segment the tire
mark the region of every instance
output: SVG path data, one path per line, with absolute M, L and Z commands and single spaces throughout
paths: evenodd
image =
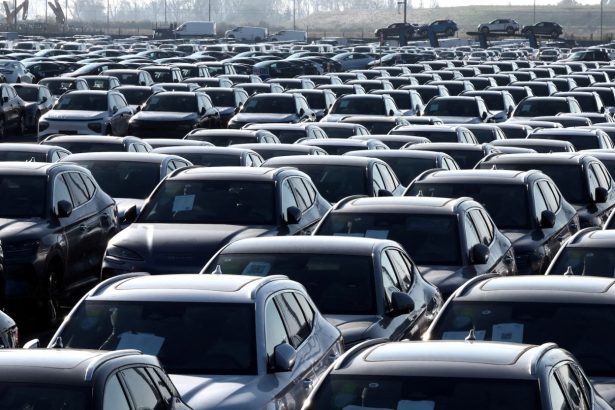
M 454 35 L 454 30 L 451 28 L 447 28 L 445 32 L 446 36 L 449 36 L 450 37 Z
M 506 28 L 506 33 L 510 35 L 514 34 L 515 32 L 514 28 L 510 26 Z
M 481 30 L 481 32 L 485 34 L 489 34 L 490 30 L 489 28 L 485 26 L 486 27 L 482 27 Z

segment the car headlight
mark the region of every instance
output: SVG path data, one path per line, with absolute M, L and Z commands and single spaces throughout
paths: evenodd
M 94 122 L 96 123 L 88 123 L 88 128 L 93 131 L 97 133 L 100 133 L 102 130 L 102 124 L 98 122 Z
M 39 121 L 38 127 L 40 133 L 41 130 L 42 131 L 47 130 L 45 129 L 49 128 L 49 123 L 44 121 Z
M 117 259 L 124 260 L 129 260 L 142 261 L 143 259 L 139 254 L 129 249 L 113 245 L 109 245 L 106 252 L 106 256 Z

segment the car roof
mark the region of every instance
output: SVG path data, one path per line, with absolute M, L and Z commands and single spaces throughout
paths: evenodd
M 132 162 L 155 163 L 162 163 L 164 160 L 169 158 L 169 155 L 166 155 L 158 153 L 147 153 L 145 156 L 143 153 L 129 152 L 89 152 L 87 153 L 80 153 L 68 155 L 62 159 L 63 162 L 80 161 L 127 161 Z M 178 159 L 175 156 L 171 158 Z
M 615 248 L 615 230 L 601 230 L 593 228 L 589 228 L 586 230 L 581 231 L 566 243 L 566 248 L 603 248 L 610 249 Z
M 55 149 L 59 149 L 66 152 L 66 149 L 57 146 L 25 143 L 0 143 L 0 151 L 22 151 L 36 153 L 47 153 Z
M 31 162 L 12 162 L 9 161 L 5 162 L 0 162 L 0 174 L 39 175 L 46 175 L 49 170 L 57 166 L 57 163 Z
M 431 142 L 427 143 L 415 144 L 416 146 L 412 145 L 413 149 L 420 150 L 424 150 L 422 149 L 433 151 L 445 150 L 462 151 L 480 151 L 482 152 L 484 148 L 482 144 L 458 143 L 446 143 L 448 142 L 440 143 L 436 143 Z
M 466 197 L 454 198 L 426 197 L 420 196 L 405 196 L 403 197 L 361 197 L 344 200 L 337 204 L 332 212 L 371 213 L 424 214 L 456 214 L 459 205 L 472 199 Z
M 370 164 L 381 160 L 374 158 L 370 158 L 349 156 L 329 155 L 291 155 L 293 156 L 275 157 L 267 160 L 264 166 L 275 165 L 273 166 L 286 165 L 290 166 L 297 165 L 308 165 L 312 164 L 319 165 L 357 166 L 366 167 Z
M 112 136 L 90 135 L 53 135 L 48 137 L 40 143 L 45 144 L 52 144 L 52 146 L 54 142 L 75 142 L 98 143 L 124 143 L 126 139 L 133 139 L 137 140 L 137 138 L 128 136 L 126 137 Z
M 151 152 L 154 153 L 174 155 L 191 154 L 208 154 L 231 155 L 241 155 L 245 153 L 255 153 L 252 150 L 242 146 L 234 145 L 230 147 L 204 146 L 168 146 L 156 148 Z M 257 146 L 261 144 L 253 144 Z M 273 145 L 280 145 L 278 144 L 270 144 Z
M 167 179 L 180 180 L 240 180 L 263 181 L 273 181 L 275 177 L 281 170 L 278 168 L 256 167 L 236 167 L 190 167 L 182 168 L 170 175 Z
M 436 171 L 425 175 L 416 181 L 418 182 L 443 183 L 463 183 L 500 184 L 508 184 L 513 185 L 524 184 L 532 173 L 531 171 L 523 172 L 525 171 L 503 170 L 479 169 L 475 170 Z
M 537 379 L 534 373 L 535 365 L 545 352 L 553 348 L 554 344 L 540 346 L 512 343 L 473 341 L 404 341 L 378 344 L 348 357 L 335 367 L 334 374 L 372 374 L 396 376 L 416 376 L 480 378 L 515 379 Z
M 580 164 L 585 158 L 590 156 L 586 154 L 574 153 L 551 153 L 545 154 L 541 153 L 531 154 L 503 154 L 494 156 L 487 159 L 484 163 L 525 163 L 529 164 L 538 163 L 565 164 Z

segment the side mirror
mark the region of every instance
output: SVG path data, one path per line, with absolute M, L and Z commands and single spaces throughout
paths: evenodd
M 206 110 L 205 107 L 202 107 L 200 111 L 200 115 L 204 115 L 206 114 Z
M 118 107 L 114 106 L 113 108 L 112 106 L 112 113 L 114 114 L 118 112 Z
M 608 191 L 606 188 L 602 187 L 598 187 L 595 189 L 594 198 L 594 202 L 597 203 L 604 203 L 607 201 L 608 197 Z
M 142 108 L 140 105 L 138 106 L 137 106 L 135 110 L 136 112 L 140 112 Z
M 487 112 L 483 112 L 481 115 L 481 118 L 484 122 L 488 117 L 488 116 Z
M 543 210 L 541 214 L 540 223 L 540 227 L 544 229 L 552 228 L 555 224 L 556 220 L 556 214 L 549 210 Z
M 404 292 L 394 291 L 391 296 L 391 310 L 390 315 L 396 316 L 409 313 L 414 310 L 414 302 L 410 295 Z
M 144 81 L 140 81 L 140 85 L 142 86 L 146 86 L 146 82 Z
M 2 99 L 4 103 L 6 103 L 10 100 L 9 99 L 6 95 L 5 97 L 2 98 L 4 99 Z
M 395 114 L 395 112 L 391 109 L 390 111 L 389 109 L 388 116 L 394 116 Z
M 481 265 L 487 263 L 490 255 L 490 249 L 485 245 L 480 243 L 475 245 L 471 248 L 470 255 L 470 261 L 472 264 Z
M 304 117 L 306 113 L 304 109 L 302 107 L 299 111 L 299 115 L 300 117 Z
M 391 192 L 385 189 L 379 189 L 377 192 L 377 197 L 392 197 L 393 195 Z
M 294 206 L 292 206 L 287 208 L 286 213 L 286 220 L 287 224 L 296 224 L 300 222 L 302 215 L 300 209 Z
M 273 370 L 276 372 L 287 372 L 292 370 L 295 364 L 297 355 L 295 350 L 292 346 L 287 343 L 283 343 L 275 347 L 274 352 L 274 357 Z
M 73 207 L 71 203 L 65 200 L 62 200 L 57 203 L 57 216 L 60 218 L 64 218 L 70 216 L 72 212 L 73 208 Z
M 27 342 L 23 345 L 23 349 L 35 349 L 40 348 L 40 340 L 38 339 L 33 339 Z
M 136 219 L 137 215 L 137 210 L 136 206 L 133 205 L 125 212 L 123 217 L 121 221 L 122 223 L 129 224 L 133 223 Z
M 46 103 L 48 100 L 46 96 L 44 96 L 42 97 L 40 102 L 42 103 Z

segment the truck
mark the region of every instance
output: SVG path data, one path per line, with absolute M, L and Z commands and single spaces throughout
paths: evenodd
M 225 32 L 225 39 L 233 39 L 239 41 L 248 41 L 259 42 L 264 40 L 267 38 L 268 32 L 267 28 L 257 27 L 239 26 Z
M 307 31 L 289 30 L 281 30 L 269 36 L 269 41 L 276 42 L 285 42 L 289 41 L 300 42 L 307 42 Z
M 187 21 L 178 26 L 174 31 L 174 33 L 177 38 L 196 37 L 211 37 L 216 35 L 216 23 L 208 21 Z

